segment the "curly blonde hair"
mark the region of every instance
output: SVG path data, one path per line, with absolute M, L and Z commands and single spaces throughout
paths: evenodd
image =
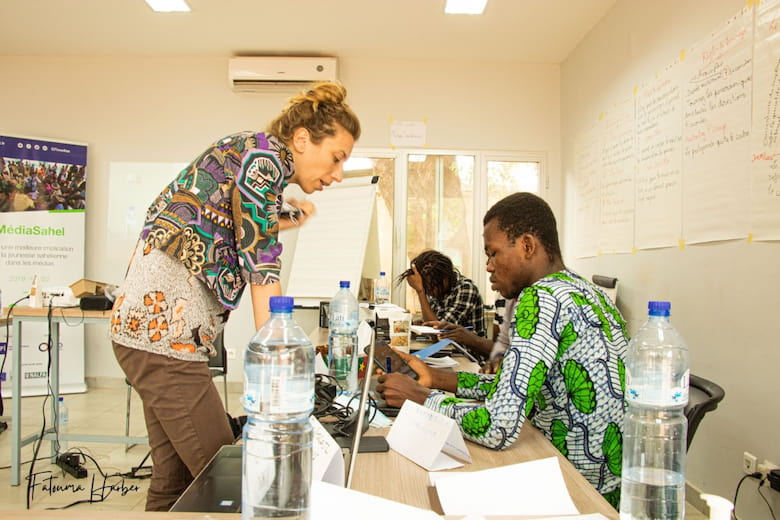
M 345 101 L 347 92 L 345 87 L 339 83 L 333 82 L 317 82 L 308 87 L 305 91 L 298 95 L 290 98 L 288 106 L 268 125 L 266 131 L 288 144 L 292 141 L 295 130 L 301 127 L 306 128 L 309 132 L 311 141 L 316 144 L 322 141 L 326 137 L 335 135 L 338 125 L 345 129 L 356 142 L 359 138 L 361 131 L 360 123 L 356 115 Z

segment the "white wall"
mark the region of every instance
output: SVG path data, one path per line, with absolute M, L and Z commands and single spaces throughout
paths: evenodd
M 567 264 L 585 275 L 596 273 L 620 278 L 619 306 L 633 325 L 643 320 L 648 299 L 669 299 L 672 303 L 672 320 L 690 344 L 692 372 L 715 381 L 726 389 L 726 397 L 717 410 L 703 419 L 688 455 L 688 481 L 704 490 L 733 499 L 744 450 L 780 465 L 780 405 L 776 400 L 780 351 L 777 344 L 780 331 L 777 308 L 780 273 L 780 243 L 748 243 L 742 240 L 649 251 L 643 250 L 631 255 L 611 255 L 583 260 L 567 257 Z M 561 66 L 562 162 L 565 187 L 574 179 L 574 138 L 595 122 L 599 113 L 616 101 L 630 96 L 632 89 L 671 62 L 681 51 L 705 36 L 746 5 L 744 0 L 699 1 L 695 0 L 618 0 L 615 6 L 574 51 Z M 756 492 L 755 482 L 745 482 L 740 492 L 738 513 L 741 519 L 770 518 L 766 506 Z M 565 230 L 574 230 L 573 190 L 565 190 Z M 776 511 L 780 511 L 779 493 L 766 489 Z M 565 237 L 564 252 L 573 250 L 574 242 L 569 232 Z
M 0 57 L 0 134 L 38 136 L 85 142 L 89 145 L 88 164 L 86 277 L 116 283 L 126 267 L 104 263 L 110 162 L 120 161 L 157 162 L 189 162 L 202 148 L 224 135 L 243 129 L 261 129 L 282 107 L 291 92 L 236 96 L 227 86 L 227 58 L 117 57 Z M 341 80 L 348 87 L 350 103 L 360 116 L 364 131 L 357 148 L 389 148 L 389 120 L 428 120 L 427 145 L 436 149 L 525 150 L 548 152 L 552 204 L 560 205 L 560 158 L 559 67 L 555 65 L 518 65 L 491 63 L 457 63 L 439 64 L 417 61 L 355 59 L 340 61 Z M 86 326 L 86 377 L 121 377 L 102 325 Z M 231 318 L 226 335 L 227 347 L 242 349 L 253 331 L 248 296 Z M 230 370 L 230 380 L 239 381 L 243 375 L 237 359 Z M 160 178 L 160 189 L 171 180 Z M 150 203 L 157 193 L 148 193 Z

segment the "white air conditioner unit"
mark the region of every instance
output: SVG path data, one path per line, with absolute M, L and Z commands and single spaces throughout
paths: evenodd
M 237 57 L 229 59 L 228 70 L 230 87 L 237 91 L 256 91 L 268 86 L 298 86 L 317 81 L 333 81 L 337 79 L 337 57 L 300 57 L 259 56 L 255 57 Z

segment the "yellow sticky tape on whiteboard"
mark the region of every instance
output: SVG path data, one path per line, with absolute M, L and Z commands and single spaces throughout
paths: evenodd
M 636 254 L 638 251 L 639 250 L 635 247 L 633 247 L 631 251 L 631 254 Z
M 752 243 L 753 239 L 753 234 L 751 233 L 749 233 L 747 237 L 747 243 Z
M 686 51 L 687 50 L 683 49 L 680 52 L 680 61 L 684 61 L 686 56 Z
M 680 250 L 684 250 L 685 248 L 685 240 L 681 238 L 679 239 L 678 240 L 678 246 Z

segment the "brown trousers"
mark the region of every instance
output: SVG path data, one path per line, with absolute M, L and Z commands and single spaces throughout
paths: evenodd
M 146 504 L 146 511 L 167 511 L 223 444 L 232 444 L 234 439 L 221 399 L 211 378 L 207 363 L 181 360 L 127 347 L 113 343 L 115 355 L 128 380 L 141 397 L 151 452 L 153 468 Z

